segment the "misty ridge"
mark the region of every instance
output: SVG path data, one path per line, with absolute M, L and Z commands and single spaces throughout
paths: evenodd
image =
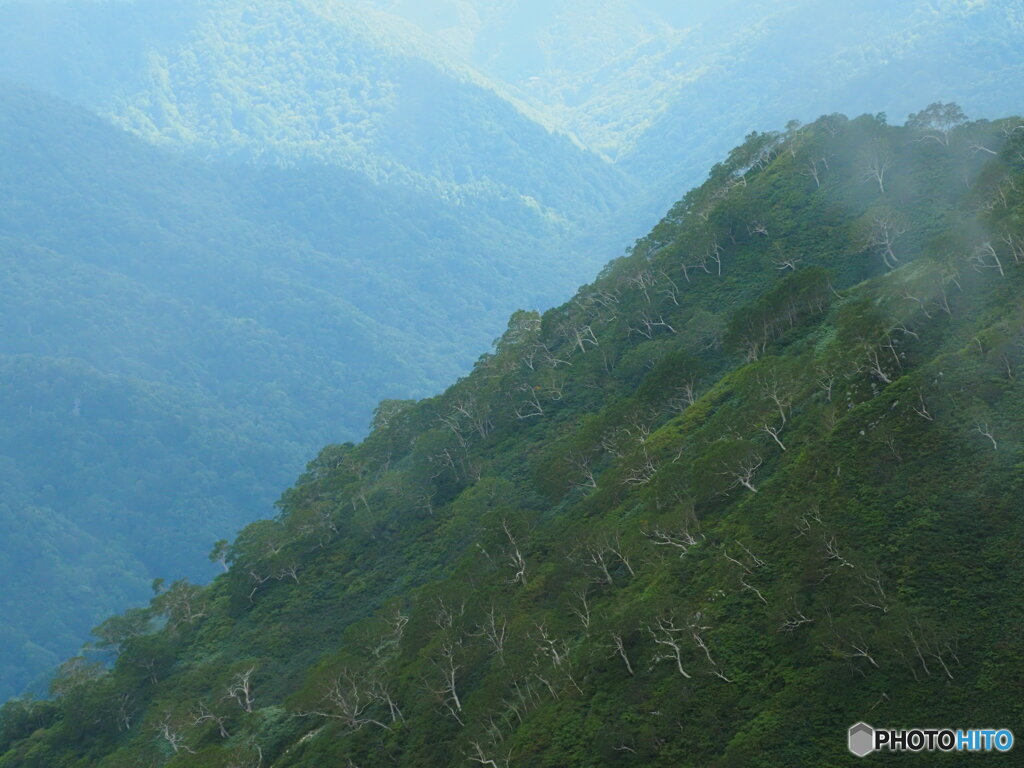
M 1012 637 L 1018 631 L 1020 406 L 1023 123 L 1019 117 L 1024 14 L 1015 2 L 600 2 L 99 1 L 0 2 L 0 413 L 1 697 L 0 766 L 639 765 L 814 765 L 847 759 L 845 728 L 855 722 L 1011 724 L 1019 716 Z

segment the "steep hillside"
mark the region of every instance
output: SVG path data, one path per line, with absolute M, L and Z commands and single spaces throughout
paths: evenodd
M 810 126 L 748 137 L 636 247 L 563 306 L 542 314 L 517 312 L 496 348 L 442 395 L 422 402 L 384 401 L 365 442 L 327 447 L 281 500 L 279 517 L 249 526 L 233 544 L 215 550 L 229 569 L 208 588 L 160 583 L 150 608 L 111 619 L 97 629 L 97 647 L 65 665 L 47 702 L 10 702 L 0 718 L 0 767 L 224 766 L 711 766 L 848 765 L 844 730 L 859 718 L 900 727 L 930 723 L 1011 725 L 1020 720 L 1021 467 L 1024 252 L 1024 121 L 960 125 L 956 109 L 935 107 L 899 129 L 872 117 L 825 116 Z M 117 658 L 109 671 L 96 663 L 104 652 Z
M 486 348 L 517 306 L 549 306 L 575 286 L 572 250 L 563 243 L 564 229 L 515 201 L 457 204 L 429 194 L 368 183 L 363 176 L 336 168 L 243 168 L 186 160 L 155 148 L 64 102 L 0 85 L 0 401 L 0 557 L 11 564 L 0 625 L 0 698 L 10 695 L 79 646 L 96 620 L 131 601 L 144 599 L 153 574 L 199 577 L 208 571 L 204 550 L 214 541 L 269 512 L 273 500 L 319 446 L 329 441 L 362 436 L 379 397 L 425 397 L 471 366 L 473 349 Z

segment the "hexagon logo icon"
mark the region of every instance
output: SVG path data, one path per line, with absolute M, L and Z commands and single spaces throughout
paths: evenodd
M 874 728 L 863 722 L 859 722 L 849 728 L 848 733 L 848 747 L 850 752 L 856 756 L 860 757 L 864 757 L 874 751 Z

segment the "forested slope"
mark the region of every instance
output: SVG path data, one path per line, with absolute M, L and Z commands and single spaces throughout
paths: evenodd
M 935 107 L 898 129 L 871 117 L 829 116 L 784 134 L 753 134 L 645 238 L 567 304 L 542 314 L 518 312 L 496 348 L 441 396 L 418 402 L 384 401 L 365 442 L 327 447 L 281 500 L 279 517 L 250 525 L 222 554 L 229 570 L 209 587 L 160 583 L 150 608 L 112 619 L 97 629 L 97 648 L 65 665 L 47 702 L 10 702 L 0 718 L 0 766 L 443 766 L 757 766 L 850 764 L 844 729 L 861 718 L 889 725 L 1014 723 L 1020 720 L 1021 461 L 1024 252 L 1024 122 L 961 124 L 955 109 Z M 100 648 L 117 657 L 109 671 L 96 663 Z
M 63 101 L 0 84 L 0 414 L 0 555 L 9 565 L 0 630 L 0 697 L 7 697 L 79 646 L 96 620 L 131 601 L 144 600 L 153 574 L 199 577 L 209 571 L 204 552 L 211 542 L 270 512 L 272 501 L 322 444 L 362 436 L 379 397 L 420 397 L 438 391 L 499 333 L 509 312 L 519 306 L 548 306 L 575 286 L 573 250 L 564 245 L 565 229 L 518 201 L 460 204 L 406 188 L 369 183 L 363 175 L 337 168 L 244 167 L 186 159 L 156 148 Z

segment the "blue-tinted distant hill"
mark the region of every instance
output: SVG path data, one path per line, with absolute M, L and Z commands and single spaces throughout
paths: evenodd
M 13 3 L 0 8 L 0 75 L 83 104 L 148 140 L 216 158 L 231 158 L 277 165 L 323 164 L 348 168 L 377 181 L 395 182 L 454 200 L 517 201 L 563 223 L 610 210 L 624 200 L 624 178 L 596 156 L 541 125 L 496 84 L 439 50 L 431 39 L 394 16 L 375 12 L 362 4 L 337 1 L 270 0 L 254 3 L 241 0 L 141 0 L 137 2 Z
M 4 85 L 0 90 L 0 565 L 4 582 L 0 636 L 0 697 L 10 694 L 78 645 L 98 618 L 145 595 L 153 575 L 203 574 L 210 543 L 270 510 L 270 503 L 321 443 L 363 435 L 378 399 L 425 396 L 459 373 L 497 335 L 506 315 L 520 305 L 546 305 L 572 280 L 563 227 L 513 199 L 447 201 L 422 189 L 372 183 L 362 174 L 335 167 L 248 167 L 187 159 L 152 146 L 79 108 L 37 93 Z

